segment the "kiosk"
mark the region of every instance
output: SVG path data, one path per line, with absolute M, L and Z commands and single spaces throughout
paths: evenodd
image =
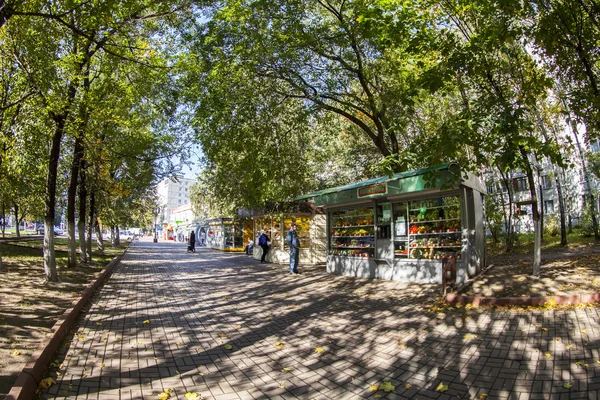
M 297 231 L 300 241 L 299 264 L 325 264 L 327 251 L 326 217 L 324 209 L 317 207 L 306 201 L 293 203 L 278 203 L 272 205 L 260 213 L 253 216 L 255 235 L 253 257 L 259 261 L 263 251 L 257 244 L 262 229 L 266 230 L 271 242 L 271 246 L 266 261 L 284 264 L 289 263 L 289 249 L 285 239 L 287 233 L 290 229 L 293 221 L 297 224 Z
M 442 267 L 453 266 L 447 272 L 459 285 L 482 270 L 485 264 L 485 234 L 483 209 L 485 188 L 476 176 L 461 171 L 456 163 L 437 167 L 426 168 L 373 179 L 349 185 L 328 189 L 300 197 L 296 200 L 308 200 L 327 209 L 327 270 L 331 273 L 361 277 L 427 283 L 443 283 Z
M 223 217 L 217 217 L 207 221 L 208 227 L 207 244 L 210 248 L 226 251 L 239 252 L 243 252 L 246 245 L 253 236 L 252 223 L 252 219 L 242 219 Z

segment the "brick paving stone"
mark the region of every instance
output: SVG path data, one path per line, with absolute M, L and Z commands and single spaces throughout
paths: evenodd
M 426 399 L 475 398 L 484 393 L 491 399 L 582 398 L 598 399 L 600 384 L 600 311 L 585 309 L 518 313 L 472 310 L 467 314 L 436 315 L 428 312 L 427 305 L 436 302 L 440 286 L 350 278 L 325 274 L 323 266 L 302 266 L 303 275 L 291 277 L 285 274 L 285 266 L 261 264 L 244 255 L 228 254 L 202 248 L 195 254 L 187 254 L 184 244 L 142 241 L 133 244 L 102 289 L 94 297 L 87 312 L 81 315 L 68 347 L 60 349 L 61 375 L 52 375 L 58 384 L 40 394 L 43 399 L 130 399 L 153 398 L 168 387 L 173 389 L 177 399 L 190 390 L 208 399 L 375 399 Z M 390 381 L 397 387 L 393 393 L 373 392 L 368 386 Z M 441 381 L 450 387 L 445 394 L 434 390 Z M 562 386 L 567 380 L 573 384 L 569 391 Z M 326 349 L 322 355 L 315 352 L 317 346 Z M 281 349 L 273 344 L 278 341 L 286 344 Z

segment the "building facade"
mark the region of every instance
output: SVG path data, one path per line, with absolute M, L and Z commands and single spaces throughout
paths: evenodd
M 185 206 L 190 206 L 191 211 L 191 204 L 189 196 L 191 190 L 191 186 L 194 182 L 194 180 L 181 177 L 177 177 L 175 178 L 166 178 L 157 185 L 157 193 L 159 201 L 158 223 L 162 225 L 163 224 L 174 223 L 176 220 L 172 218 L 177 218 L 181 217 L 181 211 L 185 211 Z

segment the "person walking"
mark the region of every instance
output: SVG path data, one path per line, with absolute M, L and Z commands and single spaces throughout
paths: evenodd
M 265 263 L 267 254 L 268 253 L 270 248 L 269 243 L 270 239 L 266 233 L 266 229 L 262 229 L 260 237 L 259 235 L 258 243 L 262 250 L 261 263 Z
M 195 232 L 193 231 L 191 231 L 189 238 L 189 242 L 190 248 L 193 253 L 195 253 L 195 240 L 196 242 L 195 236 Z
M 287 233 L 286 237 L 286 241 L 290 249 L 290 274 L 299 274 L 298 268 L 299 254 L 300 242 L 297 233 L 297 227 L 296 223 L 292 223 L 290 229 Z

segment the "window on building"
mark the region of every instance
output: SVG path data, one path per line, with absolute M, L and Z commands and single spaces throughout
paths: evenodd
M 546 175 L 545 175 L 541 177 L 542 179 L 542 185 L 543 189 L 548 189 L 552 188 L 553 184 L 553 181 L 550 176 Z
M 182 200 L 180 198 L 179 201 L 178 201 L 180 205 L 182 202 Z
M 185 199 L 184 204 L 188 204 L 188 200 L 186 200 Z
M 530 188 L 528 188 L 527 179 L 526 177 L 522 177 L 518 178 L 514 178 L 513 181 L 513 185 L 514 191 L 518 192 L 521 191 L 526 191 Z
M 554 204 L 553 200 L 548 200 L 544 201 L 544 211 L 547 215 L 548 214 L 554 213 Z

